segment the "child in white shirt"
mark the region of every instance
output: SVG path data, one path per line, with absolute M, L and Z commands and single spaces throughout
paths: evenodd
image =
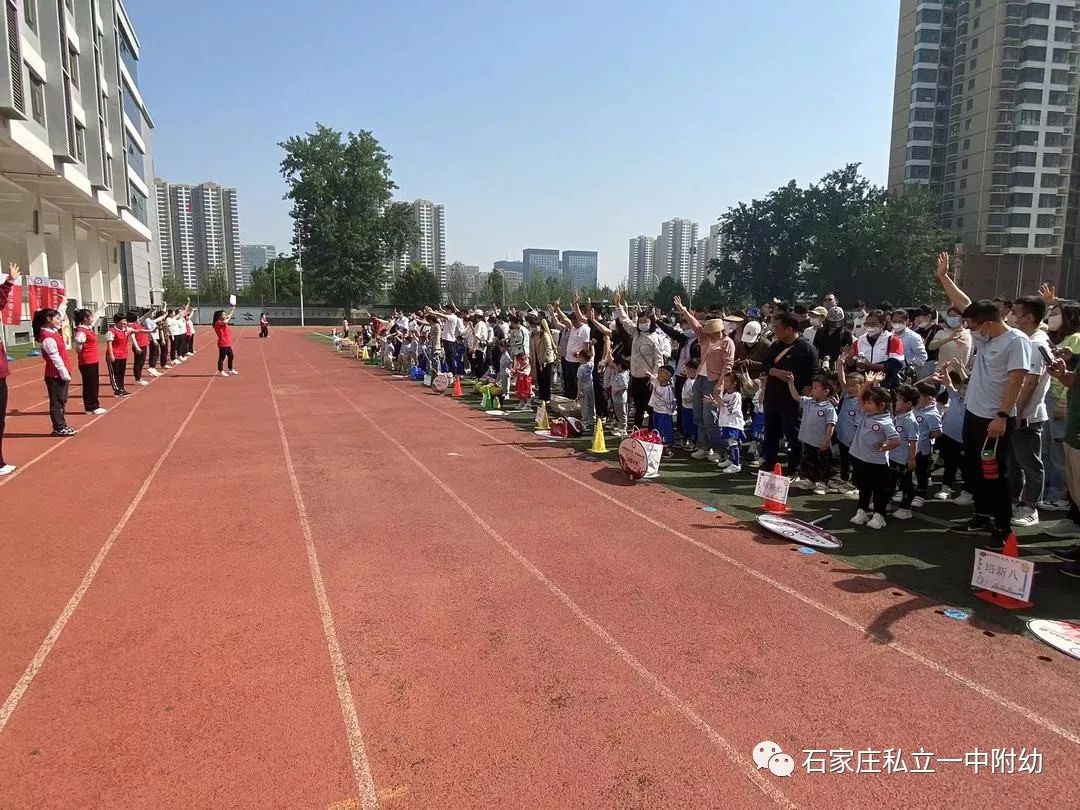
M 698 360 L 688 358 L 684 365 L 685 381 L 681 392 L 680 431 L 684 438 L 684 445 L 688 450 L 696 446 L 697 432 L 693 411 L 693 393 L 699 366 Z
M 741 445 L 745 438 L 745 422 L 742 409 L 742 396 L 737 377 L 730 372 L 724 376 L 721 394 L 712 394 L 711 401 L 716 406 L 715 419 L 720 432 L 721 441 L 727 445 L 728 457 L 720 462 L 721 472 L 725 474 L 735 474 L 741 472 Z

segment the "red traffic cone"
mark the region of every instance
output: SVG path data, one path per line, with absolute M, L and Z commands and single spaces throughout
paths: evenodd
M 784 503 L 771 499 L 766 499 L 763 508 L 766 513 L 779 515 L 786 514 L 790 511 Z M 776 463 L 774 469 L 774 475 L 782 477 L 783 475 L 782 468 L 780 464 Z
M 1007 610 L 1013 610 L 1033 607 L 1033 602 L 1020 600 L 1013 597 L 986 590 L 975 591 L 975 596 L 987 602 Z M 1013 558 L 1018 558 L 1018 542 L 1015 533 L 1010 532 L 1006 540 L 1001 555 Z
M 455 376 L 454 380 L 454 384 L 452 392 L 452 397 L 462 397 L 463 393 L 460 378 L 459 376 Z

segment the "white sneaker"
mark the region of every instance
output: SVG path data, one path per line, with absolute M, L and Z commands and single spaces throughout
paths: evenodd
M 851 520 L 852 525 L 862 526 L 867 524 L 870 520 L 870 516 L 864 509 L 859 508 Z
M 903 520 L 907 520 L 912 518 L 913 514 L 910 509 L 901 508 L 894 511 L 892 515 L 893 518 Z
M 704 459 L 708 456 L 710 451 L 702 448 L 695 450 L 692 454 L 692 458 L 700 460 Z
M 1014 512 L 1013 516 L 1010 522 L 1012 526 L 1021 527 L 1029 527 L 1039 525 L 1039 515 L 1037 510 L 1029 507 L 1018 507 Z
M 891 497 L 891 502 L 896 504 L 901 503 L 903 499 L 903 495 L 901 492 L 897 492 Z
M 148 381 L 144 380 L 141 380 L 137 381 L 137 384 L 141 386 L 146 386 L 149 384 Z
M 239 371 L 235 369 L 231 369 L 229 373 L 234 376 L 239 374 Z
M 711 462 L 718 463 L 720 459 L 718 455 L 714 449 L 709 449 L 705 458 L 706 460 Z
M 720 469 L 722 471 L 732 465 L 731 460 L 726 458 L 718 461 L 718 466 Z
M 954 505 L 963 506 L 969 506 L 974 504 L 974 498 L 971 493 L 964 491 L 957 496 L 952 501 Z
M 15 472 L 17 468 L 15 465 L 7 464 L 0 467 L 0 476 L 5 476 Z
M 925 499 L 919 496 L 915 496 L 911 504 L 911 508 L 923 508 L 925 505 Z
M 828 494 L 827 492 L 827 488 L 824 484 L 820 483 L 815 484 L 813 488 L 813 494 L 820 496 Z
M 229 373 L 225 371 L 221 371 L 220 373 L 219 371 L 219 376 L 224 377 L 228 377 Z
M 951 500 L 954 496 L 953 491 L 947 487 L 942 487 L 933 497 L 934 500 L 943 501 Z
M 791 487 L 807 491 L 813 489 L 813 483 L 805 479 L 796 476 L 792 480 L 790 485 Z
M 730 464 L 720 470 L 721 474 L 729 475 L 730 474 L 736 474 L 741 473 L 742 469 L 739 465 Z
M 88 411 L 86 415 L 93 415 L 97 416 L 107 413 L 107 409 L 100 407 L 92 411 Z
M 853 487 L 845 492 L 844 496 L 848 498 L 857 500 L 859 497 L 859 491 L 857 487 Z
M 886 522 L 883 516 L 879 513 L 875 513 L 866 525 L 868 528 L 875 529 L 881 529 L 886 527 Z

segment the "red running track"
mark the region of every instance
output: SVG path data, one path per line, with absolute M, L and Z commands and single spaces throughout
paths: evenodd
M 929 603 L 823 555 L 803 556 L 653 484 L 628 487 L 610 468 L 338 355 L 296 331 L 277 329 L 269 342 L 242 334 L 237 347 L 240 377 L 214 378 L 210 351 L 199 355 L 3 486 L 6 529 L 0 540 L 0 624 L 5 642 L 0 658 L 0 806 L 644 807 L 1060 805 L 1080 777 L 1076 664 L 1027 640 L 940 618 Z M 802 749 L 904 749 L 955 758 L 975 749 L 1036 747 L 1043 755 L 1042 774 L 974 774 L 959 764 L 939 763 L 934 774 L 796 774 L 784 780 L 754 766 L 751 748 L 767 738 L 802 762 Z M 46 478 L 67 510 L 62 520 L 43 520 L 36 495 Z

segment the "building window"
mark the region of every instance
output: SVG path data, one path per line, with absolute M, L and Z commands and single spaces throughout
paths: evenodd
M 967 178 L 960 178 L 958 187 L 961 191 L 967 188 Z M 959 206 L 963 208 L 963 205 Z
M 1061 186 L 1062 182 L 1062 178 L 1060 175 L 1052 174 L 1041 174 L 1040 185 L 1044 188 L 1056 188 Z
M 31 111 L 33 120 L 39 124 L 45 127 L 45 113 L 44 84 L 31 70 L 30 75 L 30 89 Z
M 1010 185 L 1022 187 L 1033 187 L 1035 184 L 1035 174 L 1031 172 L 1012 172 L 1010 175 Z
M 957 203 L 957 208 L 961 209 L 965 208 L 966 204 L 966 198 L 960 196 Z
M 24 20 L 26 27 L 37 33 L 38 29 L 37 14 L 37 0 L 23 0 Z
M 966 150 L 970 149 L 970 140 L 969 138 L 965 138 L 963 142 L 962 149 Z
M 73 87 L 77 89 L 80 87 L 80 83 L 78 59 L 78 53 L 74 48 L 69 45 L 68 48 L 69 73 Z
M 85 152 L 86 148 L 85 141 L 85 126 L 76 121 L 74 126 L 75 134 L 75 156 L 79 162 L 85 163 Z
M 1041 110 L 1021 110 L 1019 123 L 1022 125 L 1039 125 L 1041 122 Z
M 1030 227 L 1030 214 L 1026 213 L 1012 213 L 1008 215 L 1007 226 L 1010 227 Z
M 980 23 L 980 18 L 981 17 L 977 16 L 972 20 L 971 27 L 972 30 L 978 30 Z
M 1040 104 L 1042 100 L 1042 88 L 1026 88 L 1020 91 L 1020 99 L 1021 103 L 1030 104 Z
M 971 128 L 972 123 L 971 119 L 967 119 L 965 120 L 964 129 L 965 131 L 969 131 Z
M 1031 207 L 1033 195 L 1029 193 L 1013 193 L 1008 195 L 1007 203 L 1008 207 Z
M 1014 166 L 1034 167 L 1036 164 L 1037 153 L 1033 152 L 1017 152 L 1012 154 L 1010 164 Z
M 967 170 L 969 162 L 966 158 L 961 161 L 961 169 L 963 170 Z
M 1056 237 L 1052 234 L 1035 234 L 1035 248 L 1051 248 L 1056 246 Z
M 1028 245 L 1028 237 L 1026 233 L 1011 233 L 1006 235 L 1006 241 L 1005 246 L 1012 248 L 1026 248 Z
M 1042 228 L 1050 228 L 1054 227 L 1054 223 L 1056 216 L 1053 214 L 1037 214 L 1037 227 Z
M 959 229 L 963 227 L 963 223 L 964 223 L 963 217 L 957 217 L 955 221 L 955 227 Z
M 969 80 L 967 88 L 969 92 L 975 89 L 975 79 L 973 78 Z
M 970 111 L 971 110 L 973 109 L 973 99 L 970 98 L 966 100 L 966 110 Z
M 1058 207 L 1060 198 L 1055 194 L 1039 194 L 1039 207 L 1044 208 L 1054 208 Z
M 1050 168 L 1060 168 L 1063 164 L 1063 159 L 1061 154 L 1057 153 L 1045 153 L 1043 156 L 1043 167 Z

